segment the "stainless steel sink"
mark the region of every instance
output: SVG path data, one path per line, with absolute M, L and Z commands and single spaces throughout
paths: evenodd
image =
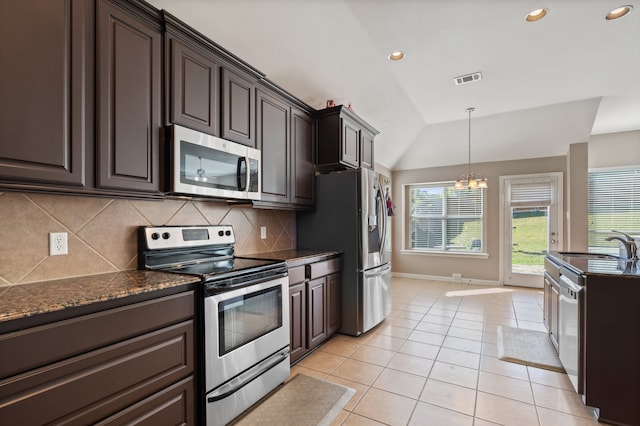
M 559 252 L 559 254 L 566 257 L 571 257 L 589 259 L 615 260 L 619 260 L 623 258 L 613 255 L 600 253 L 578 252 L 563 252 Z

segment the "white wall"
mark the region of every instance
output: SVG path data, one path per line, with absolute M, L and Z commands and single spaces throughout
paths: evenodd
M 566 175 L 567 157 L 559 156 L 524 160 L 472 164 L 472 170 L 480 172 L 488 179 L 489 187 L 486 191 L 487 200 L 486 209 L 486 243 L 488 258 L 471 258 L 452 255 L 448 256 L 439 255 L 403 253 L 403 222 L 407 220 L 407 214 L 402 201 L 403 185 L 416 183 L 452 181 L 467 170 L 467 165 L 409 170 L 394 171 L 392 175 L 392 184 L 396 207 L 396 216 L 393 221 L 393 247 L 392 268 L 394 273 L 432 277 L 451 278 L 453 273 L 460 273 L 465 280 L 484 282 L 498 282 L 500 273 L 499 250 L 499 219 L 500 201 L 499 176 L 553 172 L 562 172 Z
M 640 165 L 640 131 L 631 131 L 629 132 L 624 132 L 590 136 L 588 144 L 588 169 L 634 166 Z

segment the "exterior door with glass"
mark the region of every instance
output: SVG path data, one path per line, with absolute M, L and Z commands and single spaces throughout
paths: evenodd
M 501 177 L 502 201 L 501 227 L 502 231 L 501 245 L 502 281 L 505 285 L 513 285 L 539 288 L 543 288 L 544 260 L 547 251 L 555 251 L 562 247 L 562 173 L 551 173 L 534 175 Z

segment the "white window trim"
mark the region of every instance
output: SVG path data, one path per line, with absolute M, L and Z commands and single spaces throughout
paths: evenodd
M 410 218 L 409 219 L 410 212 L 407 205 L 407 199 L 408 187 L 424 185 L 435 186 L 452 186 L 456 181 L 437 181 L 433 182 L 406 183 L 402 185 L 402 207 L 403 211 L 402 218 L 402 243 L 400 253 L 404 255 L 429 256 L 442 257 L 485 259 L 490 258 L 487 241 L 487 226 L 488 222 L 487 205 L 487 201 L 488 197 L 486 192 L 483 197 L 483 217 L 482 221 L 483 233 L 483 251 L 479 252 L 460 252 L 414 249 L 408 247 L 407 237 Z

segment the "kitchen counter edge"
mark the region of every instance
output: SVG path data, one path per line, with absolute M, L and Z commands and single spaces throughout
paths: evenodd
M 8 332 L 43 323 L 60 320 L 75 316 L 124 305 L 193 289 L 199 280 L 192 276 L 144 270 L 130 270 L 117 272 L 6 286 L 0 288 L 0 333 Z
M 341 256 L 343 252 L 337 251 L 327 251 L 304 249 L 292 249 L 286 250 L 264 252 L 242 255 L 239 257 L 246 257 L 262 259 L 269 259 L 286 261 L 287 265 L 289 268 L 311 263 L 318 262 Z
M 563 266 L 577 275 L 583 275 L 587 276 L 591 275 L 612 276 L 627 278 L 635 280 L 640 278 L 640 269 L 637 261 L 623 259 L 613 260 L 576 258 L 576 257 L 565 256 L 561 253 L 552 251 L 547 253 L 547 258 L 550 258 L 555 264 Z

